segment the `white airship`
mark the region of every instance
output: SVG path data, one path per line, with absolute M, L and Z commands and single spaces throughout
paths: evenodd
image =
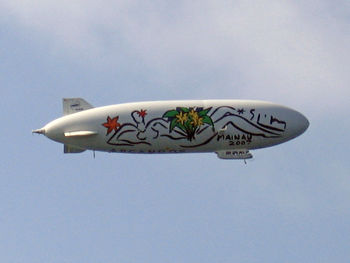
M 302 134 L 309 126 L 308 120 L 300 113 L 287 107 L 268 102 L 251 100 L 192 100 L 139 102 L 113 105 L 95 108 L 83 99 L 79 98 L 65 98 L 63 102 L 63 116 L 49 123 L 42 128 L 33 131 L 33 133 L 43 134 L 53 140 L 64 144 L 64 153 L 78 153 L 87 150 L 126 153 L 192 153 L 215 152 L 220 159 L 250 159 L 252 155 L 249 150 L 273 146 L 290 140 Z

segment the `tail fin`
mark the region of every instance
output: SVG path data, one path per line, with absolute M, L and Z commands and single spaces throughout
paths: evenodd
M 78 148 L 73 146 L 70 146 L 65 144 L 64 147 L 64 152 L 65 154 L 70 153 L 80 153 L 85 151 L 85 149 Z
M 67 115 L 93 108 L 93 106 L 81 98 L 63 98 L 63 115 Z

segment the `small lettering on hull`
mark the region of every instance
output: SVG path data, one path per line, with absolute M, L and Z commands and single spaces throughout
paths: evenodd
M 155 150 L 151 149 L 147 150 L 129 149 L 114 149 L 110 151 L 112 152 L 127 153 L 141 153 L 150 154 L 155 153 L 153 154 L 170 153 L 184 153 L 187 151 L 185 150 L 179 150 L 167 149 Z
M 217 142 L 222 141 L 229 142 L 227 143 L 231 146 L 236 146 L 249 145 L 252 141 L 252 137 L 254 137 L 250 134 L 219 134 L 217 137 Z

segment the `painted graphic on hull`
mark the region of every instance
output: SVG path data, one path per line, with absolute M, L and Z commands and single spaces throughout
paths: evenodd
M 118 123 L 119 116 L 117 116 L 113 118 L 110 118 L 108 115 L 107 120 L 107 122 L 102 124 L 106 129 L 107 127 L 107 131 L 106 135 L 109 135 L 113 130 L 116 131 L 118 130 L 121 125 L 119 124 L 121 123 Z
M 119 114 L 113 117 L 107 116 L 106 122 L 101 125 L 107 129 L 106 134 L 108 137 L 107 144 L 117 146 L 133 146 L 142 144 L 151 146 L 157 139 L 164 138 L 171 140 L 178 141 L 178 145 L 183 148 L 194 148 L 209 144 L 215 137 L 217 141 L 228 141 L 229 145 L 236 146 L 242 143 L 249 143 L 254 137 L 273 138 L 280 138 L 286 129 L 287 123 L 274 116 L 259 112 L 254 109 L 235 108 L 230 106 L 220 106 L 207 108 L 199 107 L 178 107 L 168 110 L 162 115 L 158 117 L 148 119 L 148 113 L 146 109 L 131 111 L 129 120 L 120 120 Z
M 213 121 L 212 121 L 211 117 L 207 115 L 211 108 L 204 109 L 199 107 L 200 108 L 193 108 L 179 107 L 172 110 L 167 111 L 163 116 L 163 118 L 167 119 L 167 122 L 170 123 L 169 128 L 169 133 L 164 135 L 172 139 L 173 138 L 170 134 L 175 133 L 179 134 L 182 137 L 177 137 L 174 139 L 186 139 L 189 141 L 195 140 L 196 138 L 195 136 L 201 133 L 205 129 L 210 125 L 214 131 L 215 130 Z

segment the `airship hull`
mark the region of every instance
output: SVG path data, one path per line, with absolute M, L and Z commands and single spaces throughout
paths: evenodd
M 52 140 L 65 144 L 65 152 L 80 152 L 84 150 L 89 150 L 128 153 L 174 153 L 197 152 L 217 152 L 219 157 L 232 159 L 251 156 L 246 154 L 240 155 L 234 153 L 238 150 L 242 152 L 260 148 L 268 147 L 282 143 L 294 138 L 303 133 L 307 128 L 310 122 L 300 113 L 287 107 L 268 102 L 248 100 L 203 100 L 181 101 L 157 101 L 120 104 L 95 108 L 87 106 L 82 99 L 65 99 L 64 104 L 66 115 L 49 123 L 37 133 L 43 133 Z M 75 113 L 74 108 L 79 109 Z

